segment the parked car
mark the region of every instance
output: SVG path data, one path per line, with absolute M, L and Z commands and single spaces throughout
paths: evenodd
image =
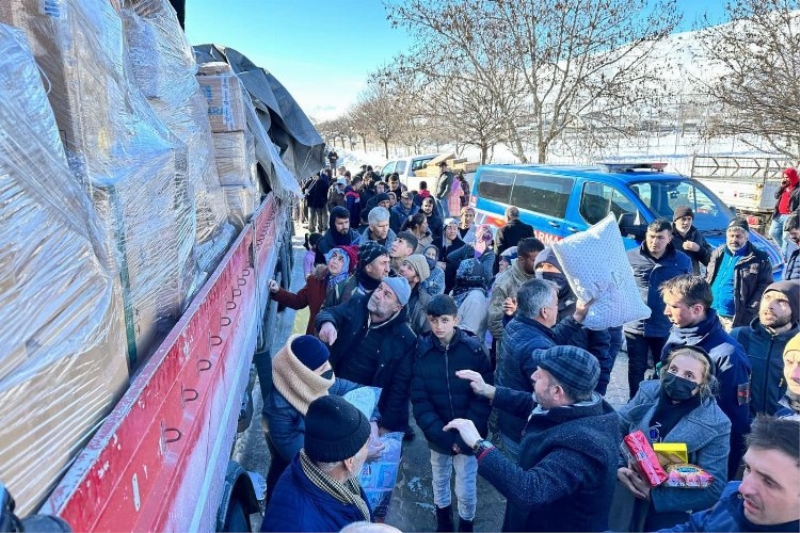
M 633 248 L 643 240 L 647 224 L 657 218 L 665 218 L 671 221 L 674 209 L 679 206 L 690 206 L 695 213 L 694 224 L 714 248 L 724 242 L 727 224 L 736 213 L 698 180 L 664 172 L 665 164 L 614 163 L 591 166 L 521 165 L 484 165 L 477 169 L 472 188 L 471 205 L 477 209 L 476 222 L 502 226 L 505 208 L 512 204 L 519 208 L 521 220 L 533 226 L 537 238 L 546 244 L 584 230 L 613 212 L 619 224 L 627 248 Z M 775 280 L 782 278 L 783 260 L 778 249 L 762 235 L 751 230 L 750 241 L 769 255 Z
M 427 181 L 429 189 L 433 189 L 435 185 L 435 179 L 417 176 L 415 172 L 425 168 L 428 162 L 439 156 L 438 152 L 433 154 L 418 155 L 401 158 L 388 161 L 382 168 L 381 173 L 384 178 L 395 172 L 399 174 L 401 183 L 407 186 L 409 190 L 419 190 L 419 181 Z

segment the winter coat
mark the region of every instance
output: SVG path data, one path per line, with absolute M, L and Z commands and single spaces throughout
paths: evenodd
M 691 490 L 662 486 L 650 489 L 651 500 L 657 515 L 648 517 L 648 522 L 656 527 L 670 525 L 688 518 L 688 513 L 695 509 L 704 509 L 714 504 L 722 493 L 727 479 L 727 464 L 730 447 L 730 422 L 712 396 L 702 400 L 701 404 L 686 415 L 665 435 L 655 442 L 686 443 L 689 463 L 698 466 L 714 477 L 714 481 L 710 487 Z M 631 401 L 617 411 L 620 418 L 621 431 L 624 436 L 640 429 L 653 444 L 653 440 L 649 437 L 652 419 L 658 403 L 661 388 L 660 381 L 649 380 L 641 383 L 640 389 Z M 627 466 L 627 459 L 620 453 L 618 466 Z M 639 501 L 635 504 L 649 506 L 648 502 Z
M 403 224 L 410 217 L 419 212 L 419 207 L 412 203 L 411 208 L 407 210 L 403 208 L 402 203 L 398 201 L 398 203 L 390 209 L 390 228 L 396 233 L 400 232 Z
M 668 337 L 671 324 L 669 320 L 664 314 L 665 304 L 659 290 L 660 284 L 681 274 L 690 274 L 692 270 L 691 260 L 687 255 L 675 249 L 671 243 L 667 245 L 667 249 L 660 259 L 655 259 L 648 251 L 644 242 L 639 247 L 628 252 L 627 257 L 633 271 L 635 280 L 643 301 L 651 310 L 651 316 L 646 319 L 625 324 L 624 329 L 626 333 L 649 337 Z
M 443 237 L 439 236 L 438 238 L 434 238 L 432 244 L 436 246 L 439 250 L 438 261 L 446 262 L 448 255 L 453 252 L 459 249 L 466 244 L 458 237 L 452 241 L 450 245 L 445 245 Z
M 454 372 L 461 370 L 472 370 L 478 372 L 488 384 L 493 383 L 493 373 L 488 355 L 480 341 L 458 327 L 449 345 L 445 346 L 435 337 L 429 333 L 419 337 L 411 387 L 411 400 L 414 416 L 431 449 L 444 455 L 455 455 L 452 444 L 458 444 L 462 454 L 473 455 L 456 431 L 443 431 L 443 426 L 457 417 L 472 420 L 480 434 L 485 437 L 488 431 L 488 420 L 491 410 L 491 405 L 488 399 L 478 396 L 472 391 L 469 381 L 458 378 Z
M 749 326 L 736 328 L 730 332 L 730 336 L 741 344 L 748 357 L 751 368 L 751 391 L 750 412 L 752 417 L 761 414 L 773 415 L 781 407 L 779 403 L 786 390 L 786 385 L 783 373 L 784 366 L 783 359 L 783 352 L 788 341 L 800 332 L 800 327 L 796 323 L 793 328 L 787 332 L 773 336 L 756 317 Z
M 363 516 L 356 506 L 343 503 L 319 488 L 309 479 L 303 470 L 298 453 L 279 480 L 264 516 L 261 532 L 325 532 L 338 531 L 348 524 L 364 520 Z M 361 496 L 369 505 L 369 501 L 361 488 Z
M 570 317 L 556 324 L 552 329 L 530 318 L 518 315 L 509 322 L 505 330 L 505 335 L 499 349 L 503 352 L 498 358 L 497 381 L 499 385 L 530 394 L 533 390 L 531 376 L 538 366 L 537 362 L 532 356 L 533 350 L 544 350 L 561 344 L 568 345 L 582 326 Z M 498 415 L 498 422 L 501 433 L 515 441 L 519 442 L 527 420 L 527 414 L 521 418 L 510 412 L 501 411 Z
M 340 192 L 340 191 L 336 185 L 332 185 L 329 189 L 327 197 L 327 207 L 329 211 L 335 207 L 339 206 L 347 208 L 346 207 L 347 204 L 344 192 Z
M 307 206 L 311 208 L 325 208 L 326 206 L 328 193 L 329 183 L 327 179 L 322 177 L 319 177 L 311 180 L 306 191 Z
M 789 193 L 788 208 L 789 214 L 796 211 L 800 212 L 800 184 L 798 184 L 798 179 L 796 174 L 792 178 L 790 177 L 794 189 Z M 786 187 L 782 186 L 775 192 L 774 196 L 776 201 L 774 207 L 773 216 L 779 216 L 779 207 L 781 198 L 786 191 Z
M 493 286 L 489 305 L 488 316 L 488 329 L 494 338 L 500 340 L 503 336 L 503 316 L 504 318 L 503 303 L 507 297 L 516 297 L 517 290 L 525 282 L 535 278 L 535 274 L 528 274 L 522 269 L 519 259 L 516 259 L 509 269 L 497 276 Z
M 772 266 L 767 254 L 757 248 L 751 243 L 747 243 L 748 249 L 743 256 L 738 258 L 734 268 L 735 314 L 733 320 L 733 327 L 746 326 L 757 316 L 761 298 L 767 286 L 773 282 Z M 707 281 L 709 285 L 713 284 L 722 260 L 722 256 L 726 251 L 726 245 L 723 244 L 713 251 L 708 264 Z
M 704 265 L 708 265 L 712 249 L 701 232 L 692 225 L 686 235 L 682 236 L 673 225 L 672 240 L 671 244 L 678 250 L 689 256 L 692 262 L 693 270 L 694 274 L 700 275 L 700 264 Z M 683 249 L 684 242 L 693 242 L 701 248 L 697 251 L 688 251 Z
M 455 279 L 458 268 L 463 260 L 467 259 L 471 259 L 475 257 L 475 248 L 471 245 L 465 244 L 449 254 L 446 259 L 445 282 L 445 292 L 449 292 L 455 285 Z M 482 265 L 484 277 L 488 287 L 491 283 L 492 277 L 492 266 L 496 257 L 492 249 L 487 248 L 478 260 Z
M 264 400 L 262 415 L 269 429 L 268 438 L 283 460 L 288 463 L 293 459 L 303 446 L 305 429 L 305 417 L 273 386 Z M 343 396 L 353 390 L 364 386 L 347 380 L 337 378 L 328 390 L 329 395 Z M 371 418 L 375 420 L 380 419 L 380 413 L 376 406 Z
M 617 477 L 617 454 L 621 439 L 618 417 L 611 406 L 596 393 L 590 401 L 531 414 L 521 445 L 518 465 L 514 464 L 498 450 L 492 449 L 479 458 L 479 474 L 491 483 L 508 500 L 502 530 L 536 532 L 576 531 L 587 532 L 607 530 L 608 517 Z M 493 403 L 494 407 L 524 417 L 532 412 L 534 404 L 530 394 L 498 386 Z
M 718 502 L 711 508 L 692 514 L 688 522 L 681 524 L 669 529 L 660 530 L 664 532 L 780 532 L 791 532 L 795 533 L 800 530 L 800 521 L 796 520 L 788 523 L 768 526 L 757 525 L 752 523 L 745 517 L 743 508 L 744 502 L 738 491 L 741 481 L 734 481 L 726 485 Z
M 335 221 L 338 214 L 344 214 L 344 208 L 334 208 L 335 212 L 330 213 L 329 218 L 329 226 L 316 246 L 320 254 L 326 254 L 332 249 L 344 245 L 359 245 L 360 234 L 351 227 L 347 237 L 348 242 L 340 244 L 337 244 L 334 238 L 335 226 Z M 344 218 L 344 216 L 340 216 L 337 218 Z
M 440 174 L 438 178 L 436 183 L 435 198 L 439 201 L 446 201 L 446 198 L 450 191 L 454 177 L 453 173 L 450 171 L 445 171 Z
M 413 332 L 418 336 L 424 333 L 430 332 L 430 326 L 427 320 L 427 308 L 430 301 L 431 297 L 426 291 L 422 289 L 419 283 L 412 289 L 408 304 L 406 306 L 408 317 L 408 322 Z
M 498 229 L 496 234 L 494 250 L 498 257 L 507 249 L 514 246 L 517 246 L 520 240 L 534 236 L 534 232 L 533 227 L 525 223 L 518 219 L 512 219 L 503 226 Z
M 443 233 L 444 223 L 441 217 L 437 213 L 436 207 L 430 216 L 426 216 L 429 229 L 431 233 L 432 239 L 435 241 L 442 238 Z
M 783 276 L 783 280 L 800 280 L 800 247 L 796 247 L 791 251 L 787 251 Z
M 741 345 L 725 332 L 714 309 L 706 309 L 706 318 L 694 326 L 683 328 L 674 326 L 663 349 L 661 360 L 665 360 L 667 355 L 674 349 L 681 346 L 696 346 L 706 351 L 714 362 L 716 369 L 715 375 L 719 383 L 719 390 L 716 396 L 718 405 L 731 422 L 731 451 L 729 465 L 735 471 L 744 452 L 744 437 L 750 430 L 750 412 L 748 404 L 750 400 L 750 378 L 751 370 L 749 361 Z
M 488 314 L 487 310 L 488 304 L 486 293 L 478 289 L 475 289 L 470 291 L 458 307 L 458 318 L 460 327 L 469 331 L 481 340 L 485 339 L 487 328 L 487 320 Z
M 352 187 L 348 186 L 345 193 L 345 206 L 348 210 L 350 214 L 350 224 L 351 228 L 359 226 L 360 221 L 360 217 L 361 205 L 359 193 L 352 189 Z
M 437 266 L 430 270 L 430 277 L 421 283 L 422 289 L 426 291 L 431 296 L 433 296 L 444 293 L 445 278 L 445 274 L 443 270 Z
M 391 248 L 392 244 L 397 237 L 396 233 L 390 228 L 388 231 L 387 236 L 384 243 L 380 243 L 388 250 Z M 368 228 L 359 236 L 359 245 L 369 241 L 379 242 L 372 239 L 370 233 L 370 229 Z
M 378 407 L 382 415 L 382 426 L 393 431 L 404 431 L 408 425 L 408 413 L 409 389 L 412 372 L 413 356 L 416 344 L 416 337 L 407 322 L 407 312 L 404 307 L 395 317 L 377 327 L 368 330 L 369 312 L 366 306 L 370 296 L 357 294 L 349 302 L 330 308 L 323 308 L 316 317 L 315 325 L 318 332 L 324 322 L 331 322 L 337 330 L 337 340 L 330 348 L 330 361 L 335 370 L 343 360 L 359 354 L 354 342 L 362 340 L 367 333 L 379 336 L 378 366 L 372 382 L 364 384 L 383 388 Z M 341 377 L 347 379 L 347 375 L 337 372 Z
M 326 300 L 327 292 L 327 268 L 323 268 L 311 274 L 306 280 L 306 285 L 295 294 L 282 288 L 278 292 L 270 295 L 272 298 L 280 304 L 296 310 L 309 308 L 309 319 L 305 334 L 312 335 L 315 333 L 314 322 L 316 316 Z

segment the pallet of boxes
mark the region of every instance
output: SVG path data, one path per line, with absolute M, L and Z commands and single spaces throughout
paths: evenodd
M 183 312 L 257 205 L 259 197 L 252 134 L 247 132 L 243 111 L 250 103 L 233 73 L 217 65 L 198 68 L 168 1 L 148 1 L 146 14 L 116 0 L 3 0 L 0 4 L 0 68 L 2 72 L 0 122 L 0 370 L 0 478 L 17 500 L 17 514 L 25 515 L 39 505 L 128 385 L 129 375 L 142 365 Z
M 455 154 L 451 152 L 447 152 L 441 154 L 427 163 L 425 168 L 415 171 L 415 175 L 419 177 L 425 177 L 431 179 L 439 178 L 440 170 L 439 163 L 446 162 L 450 170 L 455 174 L 459 172 L 467 173 L 471 172 L 475 172 L 480 163 L 468 161 L 468 158 L 457 158 Z

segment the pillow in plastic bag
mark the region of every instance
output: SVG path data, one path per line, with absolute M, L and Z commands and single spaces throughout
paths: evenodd
M 587 230 L 568 237 L 551 245 L 572 290 L 577 297 L 584 302 L 595 300 L 582 324 L 589 329 L 599 330 L 622 325 L 627 322 L 645 319 L 650 317 L 651 312 L 641 298 L 614 215 L 611 214 Z

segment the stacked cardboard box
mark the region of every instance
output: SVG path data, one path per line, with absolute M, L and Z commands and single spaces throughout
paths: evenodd
M 160 333 L 182 312 L 186 299 L 185 289 L 196 275 L 192 254 L 195 215 L 178 162 L 187 160 L 182 145 L 153 113 L 140 93 L 129 81 L 129 65 L 122 21 L 115 5 L 105 0 L 49 0 L 44 3 L 31 0 L 6 0 L 0 4 L 0 19 L 24 30 L 42 72 L 50 84 L 49 99 L 64 141 L 73 174 L 89 193 L 102 229 L 104 254 L 110 261 L 108 266 L 118 272 L 128 332 L 133 332 L 128 344 L 132 364 L 138 363 L 154 349 Z
M 241 83 L 228 64 L 220 62 L 203 63 L 199 66 L 197 79 L 201 89 L 208 102 L 208 116 L 213 133 L 221 133 L 246 130 L 246 120 Z
M 16 514 L 23 516 L 34 510 L 56 482 L 127 385 L 128 370 L 125 346 L 125 333 L 119 289 L 114 272 L 109 270 L 100 226 L 87 195 L 70 171 L 61 140 L 37 67 L 22 32 L 0 24 L 0 72 L 15 83 L 0 84 L 0 179 L 0 282 L 0 434 L 0 477 L 17 500 Z

